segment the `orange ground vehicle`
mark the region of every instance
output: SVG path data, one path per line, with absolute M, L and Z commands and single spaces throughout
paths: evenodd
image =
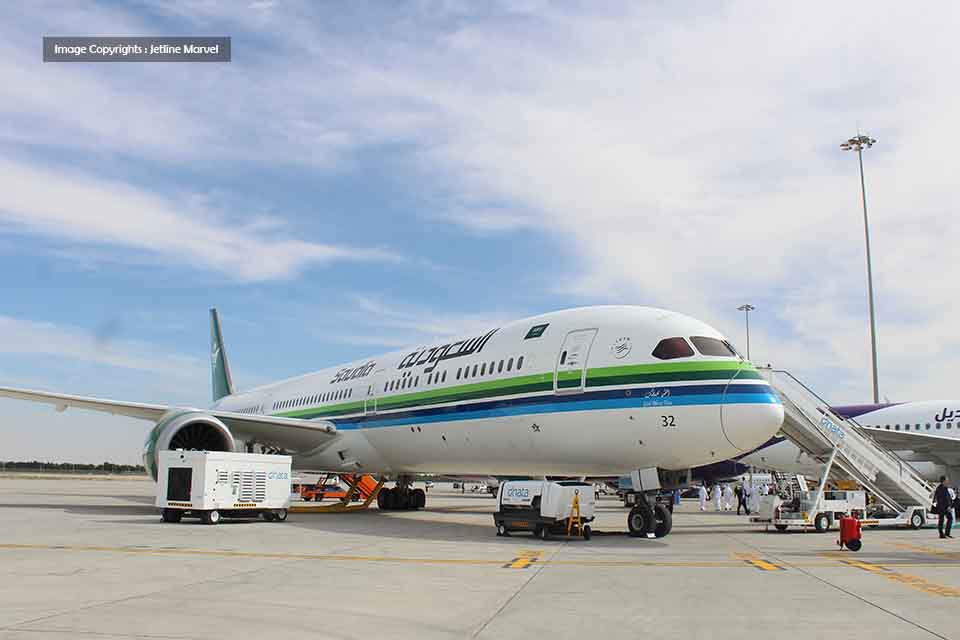
M 349 485 L 355 478 L 350 475 L 321 474 L 315 484 L 296 482 L 292 485 L 292 492 L 300 495 L 302 501 L 310 501 L 319 502 L 325 499 L 343 499 L 346 495 L 344 484 Z M 353 502 L 367 498 L 377 485 L 377 481 L 371 476 L 362 476 L 358 488 L 352 497 Z

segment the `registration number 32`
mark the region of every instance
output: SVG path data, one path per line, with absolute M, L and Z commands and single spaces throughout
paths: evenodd
M 677 426 L 675 422 L 675 417 L 672 415 L 660 415 L 661 421 L 661 427 L 673 427 Z

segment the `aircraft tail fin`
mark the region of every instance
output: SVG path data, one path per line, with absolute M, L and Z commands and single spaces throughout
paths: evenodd
M 213 401 L 215 402 L 226 396 L 231 395 L 235 392 L 231 373 L 223 342 L 223 338 L 217 308 L 210 308 L 211 337 L 211 368 Z

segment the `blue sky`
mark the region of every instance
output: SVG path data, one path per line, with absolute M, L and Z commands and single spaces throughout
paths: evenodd
M 860 127 L 881 141 L 865 158 L 874 237 L 882 394 L 894 399 L 953 397 L 958 356 L 956 278 L 957 199 L 948 143 L 956 132 L 957 7 L 933 4 L 921 15 L 902 4 L 763 6 L 753 3 L 652 4 L 509 2 L 318 3 L 196 0 L 183 2 L 49 3 L 0 7 L 0 268 L 7 274 L 0 312 L 0 384 L 157 402 L 203 404 L 209 397 L 206 308 L 219 306 L 236 382 L 247 386 L 523 315 L 583 304 L 630 303 L 663 306 L 696 315 L 744 343 L 739 303 L 754 303 L 751 340 L 754 360 L 792 369 L 833 401 L 866 401 L 870 388 L 862 228 L 855 158 L 838 147 Z M 0 400 L 0 457 L 135 461 L 148 424 Z M 42 35 L 230 35 L 234 60 L 227 64 L 42 64 Z

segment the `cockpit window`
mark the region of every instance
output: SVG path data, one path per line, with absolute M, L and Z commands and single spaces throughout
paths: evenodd
M 702 355 L 709 356 L 737 357 L 737 353 L 724 341 L 719 339 L 700 336 L 694 336 L 690 338 L 696 348 Z
M 656 358 L 666 360 L 694 356 L 694 351 L 683 337 L 673 337 L 661 340 L 651 354 Z

